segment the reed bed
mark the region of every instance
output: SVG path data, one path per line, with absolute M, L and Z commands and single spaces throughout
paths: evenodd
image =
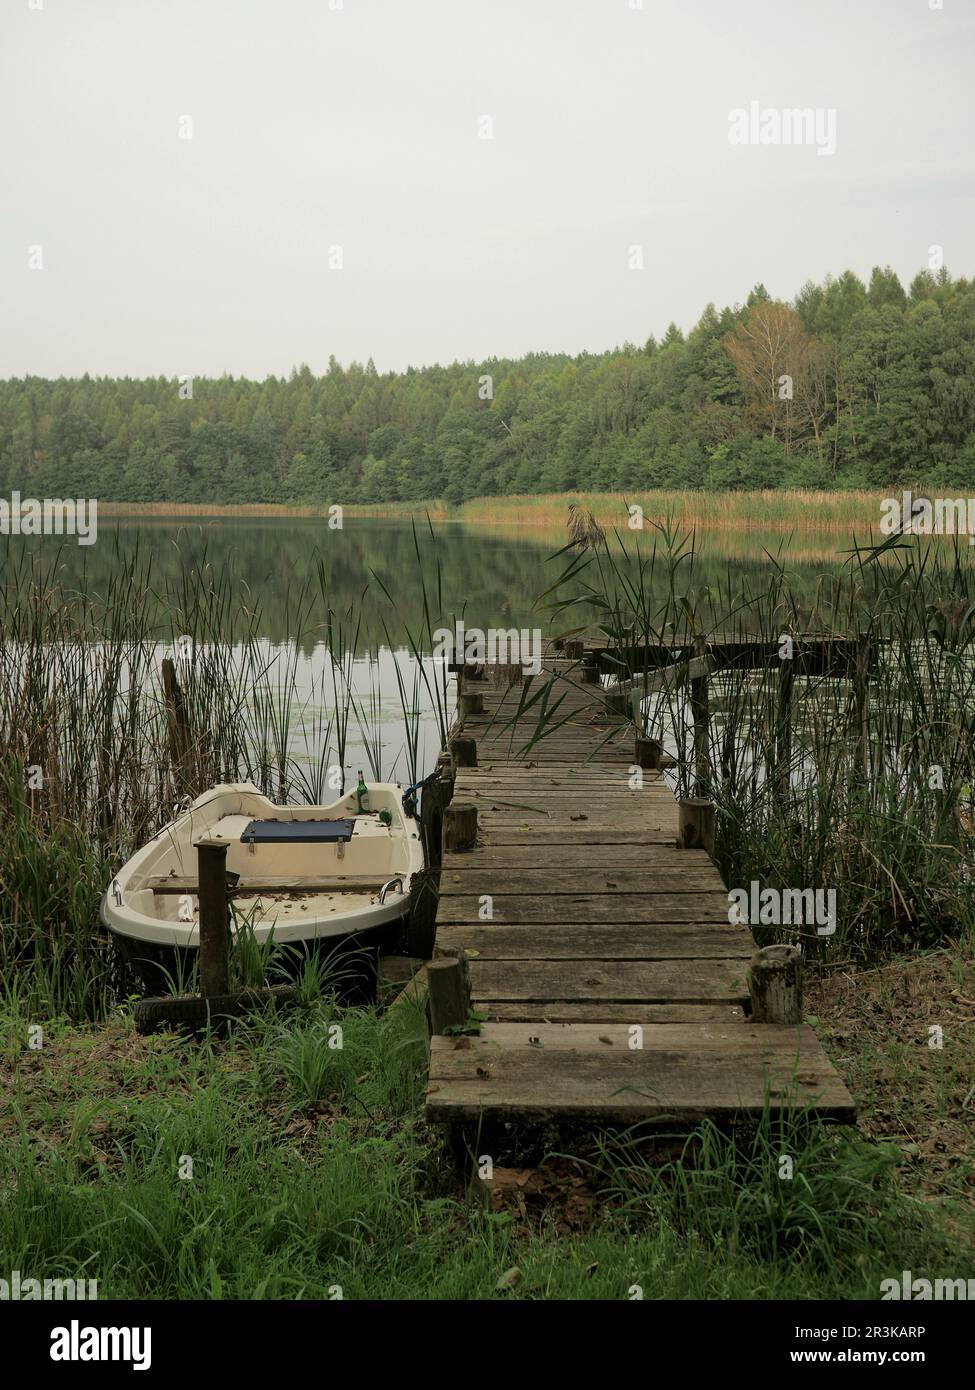
M 566 504 L 588 509 L 598 524 L 608 529 L 620 526 L 621 506 L 625 522 L 627 505 L 642 507 L 646 526 L 666 522 L 677 529 L 748 530 L 781 533 L 850 533 L 855 529 L 864 533 L 880 525 L 883 493 L 863 491 L 833 492 L 802 490 L 727 491 L 659 490 L 626 494 L 587 492 L 531 496 L 510 496 L 474 499 L 457 508 L 457 518 L 473 525 L 497 526 L 516 525 L 557 531 L 564 525 Z
M 642 507 L 648 523 L 668 519 L 677 527 L 812 535 L 816 533 L 848 535 L 854 528 L 865 532 L 880 525 L 882 492 L 782 490 L 752 491 L 654 490 L 627 495 L 626 503 Z M 559 532 L 564 524 L 566 502 L 586 508 L 606 528 L 619 524 L 621 495 L 608 492 L 570 493 L 481 497 L 453 505 L 441 499 L 377 504 L 350 504 L 343 509 L 350 518 L 369 517 L 401 520 L 427 517 L 439 523 L 459 521 L 483 529 L 518 527 Z M 221 505 L 153 502 L 146 503 L 100 502 L 98 511 L 106 517 L 171 518 L 327 518 L 329 505 L 295 506 L 272 504 Z
M 140 519 L 205 518 L 265 518 L 269 519 L 306 518 L 328 519 L 330 503 L 324 502 L 319 505 L 297 505 L 264 503 L 242 504 L 202 504 L 194 503 L 99 501 L 99 514 L 106 517 L 132 517 Z M 415 514 L 429 516 L 434 520 L 447 520 L 450 514 L 450 505 L 439 499 L 421 502 L 391 502 L 372 505 L 355 503 L 343 507 L 350 516 L 385 518 L 404 520 Z
M 158 584 L 150 551 L 122 549 L 117 533 L 108 583 L 98 591 L 83 578 L 69 588 L 61 580 L 57 557 L 43 564 L 39 553 L 7 548 L 0 599 L 0 982 L 5 992 L 31 993 L 37 1013 L 81 1019 L 102 1018 L 125 984 L 98 921 L 99 898 L 119 865 L 172 818 L 179 805 L 220 781 L 251 781 L 276 802 L 332 802 L 345 792 L 353 758 L 375 780 L 417 781 L 444 741 L 451 713 L 446 669 L 431 662 L 432 632 L 407 632 L 391 602 L 387 625 L 396 677 L 384 691 L 381 658 L 363 647 L 357 609 L 333 610 L 325 567 L 288 590 L 284 604 L 288 627 L 279 644 L 263 639 L 261 606 L 245 585 L 204 557 Z M 189 745 L 174 743 L 163 690 L 162 662 L 172 659 L 188 715 Z M 424 589 L 423 610 L 432 627 L 454 620 L 435 612 Z
M 893 951 L 916 950 L 975 933 L 975 838 L 971 819 L 975 773 L 975 569 L 968 546 L 925 544 L 910 537 L 851 552 L 842 573 L 823 577 L 813 596 L 795 591 L 786 567 L 774 563 L 760 586 L 752 586 L 730 560 L 722 578 L 698 582 L 694 533 L 659 525 L 649 543 L 622 536 L 571 540 L 559 556 L 560 571 L 541 601 L 568 631 L 577 606 L 600 612 L 599 627 L 619 652 L 619 676 L 634 676 L 641 733 L 659 739 L 676 762 L 670 778 L 678 796 L 707 794 L 717 807 L 716 860 L 728 887 L 836 891 L 836 932 L 758 930 L 760 940 L 802 940 L 809 953 L 827 962 L 876 961 Z M 654 645 L 691 648 L 696 639 L 757 642 L 777 653 L 783 638 L 805 635 L 854 639 L 858 658 L 842 675 L 798 674 L 786 708 L 781 660 L 774 656 L 758 669 L 726 667 L 711 677 L 704 766 L 695 744 L 686 668 L 660 680 L 647 652 Z M 540 711 L 535 738 L 549 732 Z

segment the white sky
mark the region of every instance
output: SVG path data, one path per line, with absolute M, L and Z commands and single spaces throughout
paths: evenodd
M 939 243 L 954 274 L 975 272 L 975 192 L 971 97 L 975 67 L 974 0 L 835 0 L 642 0 L 488 0 L 341 0 L 207 0 L 32 0 L 0 0 L 0 374 L 281 375 L 303 361 L 322 372 L 332 352 L 344 363 L 373 357 L 379 370 L 532 351 L 594 351 L 694 324 L 706 302 L 740 302 L 758 279 L 775 295 L 790 299 L 805 279 L 890 262 L 907 283 Z M 728 140 L 729 111 L 755 100 L 763 106 L 836 108 L 837 153 L 825 158 L 809 147 L 733 147 Z M 643 245 L 644 270 L 628 270 L 628 247 Z M 342 246 L 344 269 L 328 269 L 328 246 Z M 42 247 L 43 270 L 28 269 L 28 247 Z M 477 138 L 483 115 L 493 118 L 493 140 Z M 179 139 L 179 118 L 189 115 L 194 138 Z

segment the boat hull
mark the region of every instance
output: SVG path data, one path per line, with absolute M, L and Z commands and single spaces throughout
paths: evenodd
M 399 784 L 379 784 L 370 788 L 371 812 L 359 813 L 354 792 L 327 806 L 276 807 L 253 784 L 224 784 L 203 795 L 132 857 L 111 883 L 102 900 L 101 916 L 136 975 L 148 990 L 183 988 L 191 977 L 199 948 L 199 904 L 195 845 L 201 839 L 228 841 L 227 868 L 233 882 L 233 935 L 248 934 L 253 945 L 273 951 L 275 968 L 295 975 L 311 953 L 356 997 L 372 996 L 379 953 L 402 951 L 411 896 L 424 862 L 418 823 L 404 812 Z

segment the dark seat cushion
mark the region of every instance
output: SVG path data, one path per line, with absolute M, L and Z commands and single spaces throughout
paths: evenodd
M 280 821 L 274 820 L 252 820 L 245 828 L 241 835 L 241 842 L 268 843 L 331 843 L 351 840 L 354 824 L 352 819 L 331 820 Z

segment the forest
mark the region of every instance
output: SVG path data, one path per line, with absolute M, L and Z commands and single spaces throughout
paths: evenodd
M 454 505 L 473 497 L 589 490 L 926 487 L 975 488 L 975 282 L 922 270 L 906 290 L 892 269 L 875 267 L 867 285 L 852 271 L 803 287 L 791 303 L 774 300 L 760 283 L 742 304 L 720 310 L 710 303 L 687 334 L 672 323 L 662 338 L 574 356 L 548 353 L 379 373 L 372 361 L 343 366 L 332 356 L 322 377 L 303 364 L 286 376 L 257 381 L 240 378 L 19 378 L 0 381 L 0 488 L 27 496 L 76 496 L 123 502 L 350 504 L 442 499 Z

